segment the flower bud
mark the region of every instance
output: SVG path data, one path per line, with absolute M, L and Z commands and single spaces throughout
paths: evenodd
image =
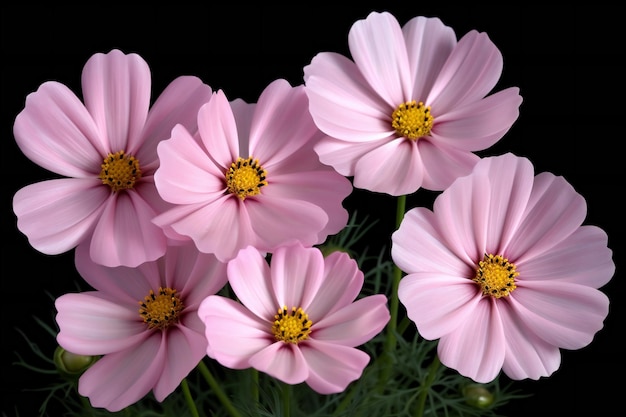
M 477 408 L 483 409 L 488 407 L 492 405 L 494 401 L 494 396 L 484 385 L 480 384 L 471 384 L 463 387 L 462 392 L 465 399 L 466 403 Z
M 66 350 L 59 346 L 58 346 L 54 353 L 54 362 L 59 372 L 65 376 L 74 376 L 82 374 L 87 369 L 99 358 L 97 356 L 81 355 L 75 354 Z

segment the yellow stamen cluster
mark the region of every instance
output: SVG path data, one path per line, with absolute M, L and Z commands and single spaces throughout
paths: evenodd
M 150 329 L 164 329 L 178 322 L 180 314 L 184 307 L 182 300 L 179 297 L 176 290 L 169 288 L 163 288 L 161 287 L 156 295 L 153 290 L 141 301 L 139 301 L 140 306 L 139 313 L 144 321 Z
M 312 322 L 308 319 L 308 315 L 299 307 L 298 308 L 294 307 L 289 311 L 285 305 L 284 307 L 278 309 L 278 314 L 274 315 L 275 320 L 272 327 L 272 331 L 276 339 L 288 343 L 297 343 L 307 339 L 311 331 Z
M 124 189 L 132 189 L 137 180 L 141 179 L 141 171 L 139 162 L 134 156 L 128 155 L 122 150 L 112 154 L 111 153 L 103 160 L 99 177 L 102 181 L 102 183 L 110 186 L 114 193 Z
M 484 295 L 489 295 L 496 298 L 500 298 L 504 296 L 508 296 L 516 287 L 515 282 L 515 278 L 519 275 L 514 264 L 509 262 L 508 259 L 504 258 L 500 255 L 485 254 L 483 260 L 479 262 L 476 275 L 472 280 L 480 285 Z
M 232 163 L 225 175 L 228 191 L 236 195 L 242 200 L 249 196 L 259 195 L 260 188 L 268 184 L 266 180 L 267 173 L 259 163 L 260 162 L 252 157 L 244 159 L 238 156 L 237 161 Z
M 412 140 L 416 140 L 429 134 L 432 128 L 434 119 L 430 112 L 430 106 L 425 106 L 423 102 L 417 103 L 414 99 L 413 101 L 400 104 L 392 114 L 392 126 L 399 135 Z

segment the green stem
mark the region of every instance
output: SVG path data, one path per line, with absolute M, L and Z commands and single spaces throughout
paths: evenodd
M 259 403 L 259 374 L 257 370 L 253 368 L 249 368 L 250 382 L 250 389 L 252 402 L 256 405 L 260 404 Z
M 227 411 L 231 417 L 243 417 L 234 406 L 217 381 L 213 376 L 208 368 L 204 362 L 205 361 L 200 361 L 198 365 L 199 370 L 207 382 L 211 387 L 213 391 Z
M 291 385 L 290 385 L 286 383 L 282 383 L 282 400 L 283 412 L 282 417 L 290 417 L 291 413 L 291 403 L 292 389 Z
M 396 335 L 398 323 L 399 300 L 397 294 L 400 281 L 402 277 L 402 272 L 394 263 L 389 305 L 390 307 L 390 320 L 387 326 L 387 330 L 384 350 L 383 354 L 385 358 L 378 386 L 379 392 L 383 391 L 385 385 L 391 374 L 392 366 L 392 353 L 395 349 L 397 340 Z M 406 204 L 406 196 L 402 195 L 397 198 L 396 215 L 396 230 L 398 229 L 404 216 Z
M 181 381 L 181 386 L 183 393 L 184 397 L 186 401 L 192 416 L 193 417 L 200 417 L 199 413 L 196 406 L 191 394 L 186 378 Z
M 426 380 L 421 388 L 422 390 L 418 399 L 418 405 L 416 411 L 415 417 L 423 417 L 424 413 L 425 405 L 427 397 L 436 375 L 440 362 L 437 354 L 436 353 L 432 362 L 429 366 Z

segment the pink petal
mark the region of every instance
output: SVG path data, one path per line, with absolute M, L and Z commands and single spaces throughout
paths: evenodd
M 223 91 L 221 89 L 214 94 L 210 101 L 201 107 L 198 114 L 198 130 L 203 144 L 205 148 L 216 163 L 222 165 L 222 169 L 228 169 L 231 163 L 236 161 L 239 156 L 245 158 L 250 156 L 244 153 L 248 150 L 240 147 L 237 126 L 232 109 Z
M 209 101 L 212 95 L 212 89 L 198 78 L 191 76 L 180 76 L 171 82 L 159 96 L 150 110 L 141 137 L 141 147 L 134 153 L 142 165 L 142 169 L 156 169 L 158 165 L 156 149 L 159 142 L 169 138 L 173 129 L 177 124 L 183 126 L 193 135 L 197 132 L 198 114 L 199 108 L 205 103 Z
M 371 339 L 383 329 L 390 319 L 390 315 L 387 305 L 387 297 L 381 294 L 378 294 L 362 298 L 347 306 L 329 315 L 324 317 L 319 322 L 313 322 L 311 338 L 315 340 L 321 340 L 344 346 L 355 347 L 363 344 Z
M 409 63 L 402 29 L 394 16 L 387 12 L 380 13 L 372 12 L 365 19 L 355 22 L 350 30 L 348 37 L 348 44 L 355 63 L 365 78 L 375 91 L 393 108 L 399 104 L 407 101 L 412 91 L 412 82 Z
M 358 268 L 357 262 L 344 252 L 333 252 L 324 258 L 324 276 L 322 280 L 321 285 L 314 294 L 315 298 L 304 306 L 308 316 L 314 320 L 321 319 L 330 314 L 352 303 L 360 293 L 363 286 L 364 278 L 363 274 Z
M 537 380 L 541 377 L 547 377 L 557 370 L 560 364 L 561 355 L 558 348 L 546 342 L 535 335 L 532 330 L 521 321 L 517 317 L 510 307 L 508 303 L 498 303 L 499 311 L 503 319 L 506 345 L 506 355 L 503 366 L 503 371 L 512 379 L 519 380 L 528 378 Z
M 28 185 L 17 191 L 13 199 L 13 209 L 17 217 L 17 228 L 27 236 L 31 245 L 36 249 L 47 254 L 58 254 L 66 252 L 73 248 L 89 236 L 104 209 L 105 201 L 110 197 L 110 191 L 103 187 L 99 179 L 59 179 L 45 181 Z
M 413 91 L 409 96 L 423 101 L 432 87 L 446 60 L 457 43 L 456 36 L 452 28 L 445 26 L 439 18 L 427 18 L 420 15 L 408 21 L 402 28 L 406 44 L 406 51 L 409 60 L 410 72 L 413 76 Z
M 166 249 L 166 239 L 160 227 L 151 222 L 156 213 L 136 192 L 122 192 L 111 195 L 93 233 L 90 245 L 90 255 L 95 262 L 112 267 L 122 265 L 133 267 L 145 262 L 154 260 L 162 256 Z
M 306 379 L 306 383 L 315 391 L 320 394 L 329 394 L 338 393 L 344 391 L 350 383 L 360 378 L 365 367 L 368 363 L 370 359 L 366 353 L 354 348 L 348 347 L 316 341 L 311 341 L 311 343 L 302 344 L 301 350 L 308 365 L 309 371 L 309 375 Z
M 164 200 L 174 204 L 190 204 L 214 201 L 224 194 L 226 189 L 225 182 L 225 171 L 214 163 L 201 146 L 182 125 L 177 125 L 173 130 L 171 139 L 160 142 L 158 146 L 158 153 L 160 160 L 160 166 L 153 175 L 157 189 Z
M 364 155 L 386 143 L 387 139 L 359 143 L 351 142 L 347 142 L 328 137 L 325 137 L 315 144 L 315 150 L 318 155 L 321 162 L 334 168 L 339 173 L 344 176 L 353 176 L 358 162 Z
M 309 110 L 317 126 L 326 134 L 353 143 L 360 143 L 383 139 L 388 137 L 394 132 L 390 125 L 389 119 L 395 107 L 384 102 L 382 98 L 373 91 L 356 66 L 352 61 L 345 57 L 335 53 L 324 52 L 316 55 L 308 66 L 304 66 L 305 91 L 309 100 Z
M 153 333 L 153 336 L 148 339 L 134 349 L 128 349 L 121 352 L 108 354 L 100 359 L 80 377 L 78 390 L 81 395 L 89 398 L 93 407 L 101 407 L 113 412 L 121 410 L 143 398 L 156 384 L 161 374 L 166 352 L 161 348 L 162 344 L 161 333 Z
M 460 374 L 470 378 L 476 382 L 483 383 L 491 382 L 498 376 L 505 358 L 506 342 L 504 335 L 504 325 L 502 319 L 497 310 L 492 299 L 484 299 L 484 301 L 476 304 L 471 313 L 465 315 L 464 323 L 451 332 L 441 337 L 438 346 L 438 355 L 441 361 L 445 366 L 457 370 Z
M 413 193 L 421 187 L 424 173 L 421 156 L 414 142 L 399 138 L 383 144 L 366 154 L 356 162 L 353 183 L 355 187 L 389 194 L 395 196 Z
M 433 141 L 424 139 L 420 139 L 417 143 L 421 160 L 423 164 L 424 176 L 422 183 L 422 188 L 435 191 L 441 191 L 447 188 L 458 178 L 469 174 L 480 158 L 475 154 L 439 144 Z
M 150 104 L 151 84 L 151 75 L 147 63 L 138 55 L 133 53 L 127 55 L 118 50 L 113 50 L 106 54 L 98 53 L 93 55 L 84 66 L 82 77 L 82 87 L 85 105 L 100 130 L 102 137 L 107 138 L 108 146 L 107 152 L 116 152 L 120 150 L 125 150 L 131 154 L 140 147 L 141 133 L 144 127 Z
M 301 244 L 296 244 L 290 247 L 280 247 L 272 254 L 271 263 L 271 283 L 277 303 L 273 311 L 286 305 L 287 309 L 301 307 L 309 314 L 308 307 L 318 291 L 324 277 L 324 257 L 318 248 L 304 248 Z
M 24 154 L 35 163 L 48 170 L 64 176 L 80 178 L 91 177 L 100 173 L 103 158 L 107 155 L 108 147 L 90 115 L 75 94 L 62 84 L 55 82 L 48 82 L 41 85 L 37 91 L 27 96 L 24 110 L 16 117 L 13 130 L 16 142 Z
M 405 213 L 399 228 L 392 235 L 391 255 L 394 262 L 401 270 L 407 273 L 424 272 L 437 272 L 460 277 L 471 276 L 474 271 L 464 262 L 452 252 L 446 244 L 445 240 L 440 234 L 436 227 L 436 219 L 433 212 L 423 207 L 416 207 Z
M 236 257 L 228 263 L 227 270 L 230 285 L 240 301 L 244 305 L 253 313 L 260 318 L 268 320 L 272 320 L 278 308 L 283 307 L 275 297 L 275 291 L 273 287 L 273 274 L 263 255 L 255 247 L 249 246 L 247 248 L 241 249 Z
M 163 348 L 165 357 L 162 366 L 162 372 L 154 387 L 154 395 L 157 401 L 161 402 L 179 386 L 181 382 L 198 364 L 206 354 L 207 341 L 203 333 L 197 333 L 182 326 L 176 326 L 169 329 L 164 338 Z
M 477 151 L 485 149 L 496 143 L 508 131 L 519 116 L 519 107 L 522 102 L 522 98 L 519 94 L 519 88 L 513 87 L 498 92 L 485 98 L 454 109 L 447 113 L 437 116 L 430 134 L 437 143 L 444 143 L 448 146 L 467 151 Z
M 467 318 L 473 315 L 481 302 L 479 287 L 470 279 L 430 272 L 419 272 L 407 275 L 401 279 L 398 291 L 398 298 L 407 310 L 407 315 L 416 325 L 419 333 L 428 340 L 435 340 L 466 326 Z
M 607 247 L 608 237 L 603 230 L 595 226 L 581 226 L 574 233 L 550 250 L 517 265 L 523 276 L 523 281 L 548 280 L 558 280 L 585 285 L 595 288 L 599 288 L 608 283 L 615 271 L 615 265 L 612 259 L 612 251 Z
M 535 177 L 532 193 L 525 212 L 523 220 L 512 237 L 508 248 L 510 260 L 521 264 L 526 260 L 544 253 L 573 233 L 584 221 L 586 214 L 586 202 L 563 177 L 557 177 L 550 173 L 544 172 Z
M 240 145 L 240 149 L 249 149 L 249 142 L 251 125 L 255 113 L 256 103 L 248 103 L 238 97 L 237 99 L 230 101 L 230 105 L 236 122 Z
M 200 305 L 198 315 L 205 325 L 205 333 L 208 344 L 208 355 L 227 367 L 234 369 L 245 369 L 251 366 L 249 360 L 251 356 L 275 342 L 271 329 L 272 323 L 269 321 L 263 322 L 242 305 L 227 298 L 214 295 L 206 298 Z
M 260 371 L 291 385 L 300 383 L 307 379 L 309 375 L 309 367 L 299 347 L 295 344 L 282 342 L 275 342 L 252 356 L 249 361 L 251 366 Z
M 432 108 L 433 115 L 445 114 L 454 108 L 461 107 L 469 103 L 477 101 L 485 96 L 494 88 L 502 73 L 503 61 L 501 53 L 485 33 L 480 33 L 474 30 L 462 37 L 451 53 L 447 61 L 439 73 L 430 93 L 424 102 Z
M 78 294 L 68 293 L 56 299 L 55 306 L 57 310 L 56 321 L 60 329 L 57 338 L 58 343 L 65 349 L 77 354 L 88 355 L 101 355 L 126 350 L 141 343 L 147 338 L 147 328 L 141 320 L 138 312 L 103 298 L 95 292 L 84 292 Z
M 596 332 L 602 329 L 604 320 L 608 314 L 609 302 L 608 297 L 596 289 L 587 286 L 559 281 L 523 281 L 519 280 L 517 287 L 511 295 L 512 307 L 518 317 L 538 336 L 547 342 L 557 347 L 569 349 L 578 349 L 588 345 L 592 340 Z

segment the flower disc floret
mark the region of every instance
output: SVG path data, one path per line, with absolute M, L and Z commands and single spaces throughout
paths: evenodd
M 423 102 L 418 103 L 414 100 L 400 104 L 392 114 L 392 126 L 398 134 L 412 140 L 416 140 L 429 134 L 433 125 L 434 119 L 430 111 L 430 106 L 425 106 Z
M 473 280 L 480 285 L 483 294 L 498 298 L 507 296 L 516 288 L 515 279 L 519 275 L 514 264 L 509 262 L 507 258 L 502 257 L 501 255 L 485 254 L 483 259 L 479 262 L 476 274 Z
M 261 187 L 268 185 L 266 180 L 267 174 L 257 159 L 252 157 L 244 158 L 238 157 L 236 161 L 232 163 L 229 169 L 226 173 L 226 179 L 228 191 L 236 195 L 242 200 L 249 196 L 259 195 Z
M 113 154 L 109 153 L 102 163 L 99 177 L 102 181 L 102 183 L 110 186 L 113 192 L 117 192 L 121 190 L 132 189 L 137 181 L 141 178 L 141 171 L 138 159 L 131 155 L 126 154 L 123 149 Z
M 138 301 L 141 307 L 139 311 L 142 318 L 150 329 L 160 329 L 162 330 L 179 321 L 179 317 L 184 308 L 184 304 L 178 295 L 175 289 L 160 287 L 157 295 L 151 289 L 149 293 L 142 301 Z
M 278 309 L 278 313 L 274 316 L 275 320 L 272 327 L 272 331 L 276 339 L 288 343 L 294 343 L 296 344 L 301 341 L 306 340 L 311 332 L 312 322 L 301 307 L 296 308 L 295 306 L 289 311 L 285 305 L 284 307 Z

